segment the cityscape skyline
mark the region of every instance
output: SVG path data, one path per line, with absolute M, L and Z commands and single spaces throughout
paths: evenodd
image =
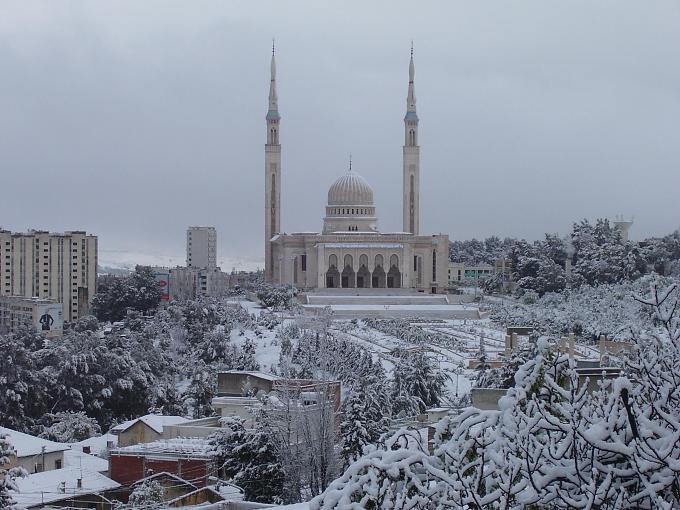
M 400 231 L 401 128 L 411 38 L 418 62 L 418 99 L 421 130 L 423 195 L 431 198 L 422 204 L 422 228 L 458 239 L 495 235 L 538 239 L 545 232 L 567 233 L 573 221 L 624 214 L 636 218 L 632 239 L 668 233 L 679 227 L 672 192 L 680 186 L 679 67 L 670 56 L 680 39 L 671 26 L 679 14 L 670 2 L 641 7 L 627 2 L 611 20 L 606 6 L 544 7 L 535 2 L 525 9 L 437 4 L 442 16 L 430 5 L 413 20 L 398 2 L 380 23 L 381 9 L 367 5 L 358 17 L 350 16 L 352 6 L 316 8 L 297 2 L 286 10 L 269 3 L 235 11 L 210 3 L 203 11 L 186 13 L 171 2 L 165 10 L 153 2 L 143 7 L 124 2 L 115 10 L 102 4 L 41 5 L 4 3 L 0 34 L 7 43 L 0 53 L 0 62 L 8 72 L 0 97 L 0 143 L 7 189 L 32 189 L 31 208 L 19 193 L 10 193 L 0 208 L 2 227 L 17 231 L 33 228 L 54 231 L 82 228 L 99 236 L 102 254 L 120 252 L 182 258 L 184 229 L 191 224 L 215 225 L 219 233 L 219 258 L 262 265 L 262 155 L 271 34 L 276 36 L 279 96 L 282 124 L 282 230 L 319 230 L 324 204 L 323 192 L 346 167 L 349 152 L 355 168 L 374 188 L 381 231 Z M 153 12 L 163 21 L 162 31 L 146 19 Z M 342 25 L 353 28 L 350 36 L 328 28 Z M 76 45 L 85 36 L 91 45 Z

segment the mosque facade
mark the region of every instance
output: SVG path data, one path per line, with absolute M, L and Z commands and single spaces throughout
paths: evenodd
M 267 137 L 265 148 L 265 280 L 272 283 L 291 284 L 303 290 L 328 289 L 412 289 L 419 292 L 440 293 L 446 288 L 447 280 L 449 238 L 446 234 L 420 235 L 420 149 L 418 137 L 418 119 L 414 86 L 415 68 L 411 51 L 406 114 L 404 118 L 403 173 L 403 232 L 380 233 L 372 186 L 351 168 L 330 186 L 321 232 L 284 233 L 281 229 L 281 146 L 279 141 L 280 119 L 276 86 L 276 72 L 275 57 L 272 51 L 269 105 L 266 117 Z

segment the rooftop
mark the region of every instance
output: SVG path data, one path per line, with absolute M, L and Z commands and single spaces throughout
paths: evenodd
M 83 452 L 80 446 L 74 444 L 71 449 L 64 451 L 64 468 L 85 469 L 89 471 L 104 473 L 108 471 L 109 467 L 109 462 L 105 459 L 89 454 Z
M 271 381 L 276 381 L 281 379 L 281 377 L 268 373 L 256 371 L 249 371 L 231 370 L 226 371 L 220 371 L 219 374 L 223 374 L 242 375 L 249 376 Z
M 69 447 L 67 444 L 59 443 L 16 431 L 5 427 L 0 427 L 0 434 L 7 434 L 11 443 L 16 451 L 18 457 L 34 456 L 42 453 L 42 447 L 45 446 L 45 453 L 49 453 L 67 450 Z
M 71 467 L 32 474 L 16 480 L 18 491 L 12 491 L 11 495 L 20 507 L 30 507 L 71 498 L 75 496 L 91 494 L 114 489 L 121 487 L 119 483 L 97 472 Z M 77 486 L 77 479 L 82 479 L 81 487 Z
M 111 430 L 111 432 L 123 432 L 135 424 L 140 421 L 144 423 L 158 433 L 161 434 L 165 425 L 174 425 L 189 421 L 189 419 L 181 416 L 168 416 L 153 414 L 149 414 L 132 420 L 127 421 L 115 426 Z
M 148 443 L 144 443 L 113 449 L 110 451 L 111 455 L 131 455 L 146 454 L 189 457 L 192 456 L 205 457 L 211 448 L 206 438 L 174 438 L 161 440 Z

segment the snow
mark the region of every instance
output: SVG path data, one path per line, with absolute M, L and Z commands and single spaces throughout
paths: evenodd
M 263 372 L 255 371 L 248 371 L 230 370 L 228 371 L 221 371 L 218 373 L 225 374 L 242 374 L 247 375 L 261 379 L 271 381 L 277 381 L 282 378 L 276 375 Z
M 203 438 L 172 438 L 151 442 L 122 447 L 111 450 L 111 454 L 128 455 L 133 455 L 141 453 L 146 454 L 190 455 L 206 455 L 211 448 L 207 440 Z
M 70 447 L 65 444 L 55 442 L 40 438 L 4 427 L 0 427 L 0 434 L 7 434 L 11 443 L 14 447 L 17 453 L 17 457 L 23 457 L 36 455 L 42 453 L 42 447 L 45 446 L 45 453 L 51 453 L 66 450 Z
M 463 305 L 451 305 L 447 304 L 443 305 L 429 304 L 414 304 L 410 305 L 406 304 L 376 305 L 359 305 L 343 304 L 341 305 L 302 305 L 305 309 L 309 308 L 322 309 L 328 306 L 333 310 L 338 311 L 358 311 L 365 310 L 369 311 L 384 310 L 407 311 L 413 311 L 416 316 L 418 311 L 449 311 L 474 310 L 477 308 Z
M 237 486 L 233 484 L 223 482 L 219 485 L 214 485 L 205 487 L 212 490 L 219 494 L 226 501 L 242 501 L 244 497 L 243 490 Z M 182 497 L 188 496 L 188 494 Z
M 99 249 L 98 266 L 104 267 L 134 271 L 136 265 L 168 267 L 183 266 L 186 261 L 186 254 L 170 254 L 150 253 L 122 250 L 105 250 Z M 262 268 L 264 263 L 261 257 L 232 257 L 218 256 L 218 266 L 227 272 L 234 268 L 238 271 L 254 271 Z
M 12 492 L 12 496 L 21 507 L 29 507 L 68 499 L 82 495 L 86 495 L 119 488 L 121 484 L 97 472 L 76 468 L 63 468 L 55 470 L 32 474 L 16 480 L 18 492 Z M 77 487 L 78 478 L 82 478 L 82 488 Z M 63 493 L 61 487 L 65 488 Z
M 118 436 L 111 434 L 102 434 L 104 435 L 92 437 L 76 443 L 73 443 L 73 445 L 77 445 L 81 447 L 85 446 L 89 446 L 93 455 L 101 455 L 107 452 L 108 441 L 112 443 L 113 447 L 117 446 L 118 440 Z
M 82 452 L 79 446 L 73 446 L 71 449 L 64 451 L 64 468 L 81 468 L 90 471 L 103 473 L 108 471 L 109 467 L 109 463 L 106 459 Z
M 112 428 L 111 431 L 119 432 L 123 432 L 138 422 L 141 421 L 158 433 L 162 434 L 164 425 L 176 425 L 190 420 L 188 418 L 177 416 L 169 416 L 150 414 L 142 417 L 124 422 Z

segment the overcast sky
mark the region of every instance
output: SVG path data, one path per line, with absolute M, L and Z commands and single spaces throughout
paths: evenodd
M 263 261 L 263 165 L 271 37 L 276 37 L 283 171 L 283 230 L 320 230 L 328 186 L 346 170 L 350 152 L 354 168 L 373 185 L 382 231 L 401 230 L 401 160 L 410 39 L 414 39 L 421 152 L 421 232 L 445 232 L 455 239 L 499 235 L 536 239 L 545 231 L 565 234 L 575 219 L 635 215 L 632 238 L 664 234 L 680 227 L 680 1 L 599 1 L 331 2 L 5 1 L 0 2 L 0 226 L 12 230 L 39 228 L 54 230 L 85 229 L 100 236 L 101 261 L 114 260 L 118 251 L 169 257 L 182 264 L 187 225 L 214 225 L 218 230 L 219 258 L 228 270 L 233 263 Z

